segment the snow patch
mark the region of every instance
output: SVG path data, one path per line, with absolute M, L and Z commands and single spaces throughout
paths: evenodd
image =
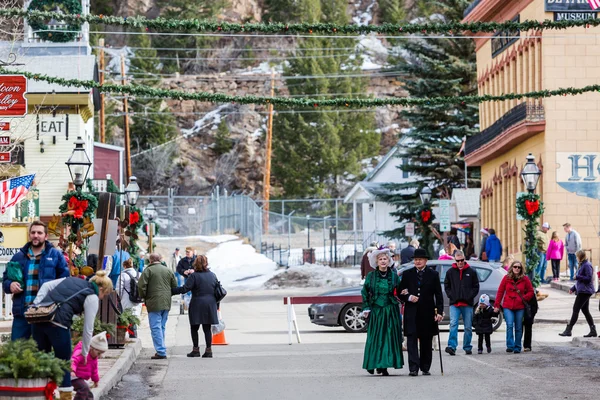
M 197 236 L 174 237 L 170 237 L 158 236 L 153 238 L 154 241 L 172 241 L 193 240 L 197 240 L 202 241 L 208 243 L 216 243 L 218 244 L 234 240 L 238 240 L 239 237 L 232 235 L 226 235 L 204 236 L 199 235 Z
M 292 267 L 277 274 L 267 281 L 264 285 L 268 289 L 291 288 L 322 287 L 347 287 L 355 285 L 360 282 L 360 276 L 356 277 L 355 271 L 348 273 L 344 273 L 339 270 L 326 266 L 315 264 L 306 264 L 301 266 Z
M 210 126 L 212 131 L 213 130 L 217 129 L 222 119 L 223 118 L 221 114 L 224 110 L 230 106 L 229 104 L 224 104 L 213 110 L 207 113 L 200 119 L 196 121 L 191 129 L 180 129 L 185 139 L 197 134 L 202 130 Z

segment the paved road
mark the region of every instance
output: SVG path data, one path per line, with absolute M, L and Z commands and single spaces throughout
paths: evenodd
M 564 327 L 563 323 L 536 324 L 534 328 L 534 352 L 517 355 L 504 353 L 504 329 L 492 335 L 493 353 L 467 356 L 460 350 L 455 358 L 444 354 L 445 377 L 439 376 L 439 357 L 434 358 L 433 376 L 409 377 L 407 368 L 391 371 L 391 377 L 369 376 L 361 367 L 365 334 L 349 334 L 340 329 L 316 327 L 308 322 L 304 308 L 297 308 L 303 343 L 289 346 L 287 340 L 285 313 L 279 296 L 273 298 L 271 293 L 248 293 L 231 296 L 223 307 L 228 325 L 226 333 L 230 346 L 214 346 L 215 359 L 191 359 L 184 356 L 191 348 L 187 316 L 179 318 L 174 305 L 168 327 L 169 360 L 150 361 L 153 349 L 145 348 L 136 364 L 118 387 L 106 397 L 111 400 L 158 399 L 313 399 L 326 398 L 349 399 L 397 399 L 407 395 L 412 398 L 433 399 L 473 399 L 492 398 L 535 399 L 588 399 L 596 396 L 600 362 L 600 351 L 570 346 L 570 340 L 557 335 Z M 552 296 L 544 302 L 548 315 L 560 320 L 565 319 L 574 298 L 552 292 Z M 581 335 L 587 327 L 579 324 L 574 331 Z M 599 316 L 596 299 L 593 305 L 595 318 Z M 442 333 L 442 348 L 446 342 L 448 333 Z M 146 347 L 150 344 L 149 337 L 142 337 Z M 147 330 L 143 329 L 142 335 L 148 335 Z

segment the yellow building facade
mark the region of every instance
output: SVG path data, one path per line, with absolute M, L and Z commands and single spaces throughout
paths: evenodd
M 519 173 L 531 152 L 542 173 L 537 189 L 545 206 L 542 222 L 549 222 L 553 230 L 564 240 L 565 234 L 562 225 L 568 221 L 581 236 L 584 249 L 592 249 L 592 261 L 596 266 L 600 251 L 600 166 L 600 93 L 591 93 L 575 96 L 553 97 L 539 100 L 527 99 L 480 103 L 480 133 L 468 139 L 465 151 L 467 165 L 480 166 L 482 179 L 481 222 L 483 227 L 494 228 L 504 247 L 504 255 L 513 254 L 520 259 L 524 224 L 516 218 L 516 199 L 519 192 L 526 192 Z M 500 32 L 495 35 L 483 34 L 476 38 L 478 88 L 480 94 L 497 95 L 600 84 L 600 28 L 581 27 L 564 30 L 517 32 Z M 466 11 L 464 21 L 551 20 L 597 18 L 586 0 L 486 0 L 474 2 Z M 561 265 L 563 272 L 566 265 L 564 261 Z

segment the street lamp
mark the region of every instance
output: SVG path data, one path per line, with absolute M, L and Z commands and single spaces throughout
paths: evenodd
M 534 193 L 536 189 L 541 173 L 541 172 L 535 163 L 535 157 L 530 153 L 526 158 L 527 162 L 523 168 L 521 173 L 521 177 L 529 193 Z
M 128 204 L 133 207 L 137 204 L 137 201 L 139 197 L 140 191 L 140 189 L 135 176 L 131 176 L 129 180 L 129 184 L 127 186 L 125 190 L 125 194 L 127 199 Z
M 152 253 L 153 249 L 152 245 L 154 226 L 154 222 L 153 222 L 157 215 L 155 206 L 153 203 L 152 199 L 149 199 L 148 203 L 145 208 L 144 213 L 149 222 L 148 226 L 149 248 L 149 252 Z
M 432 196 L 432 192 L 430 188 L 427 186 L 423 188 L 420 193 L 420 197 L 423 204 L 424 205 L 429 204 L 431 200 Z
M 84 148 L 85 143 L 80 136 L 75 142 L 75 148 L 72 153 L 66 164 L 69 170 L 72 181 L 78 191 L 81 190 L 86 180 L 92 164 Z

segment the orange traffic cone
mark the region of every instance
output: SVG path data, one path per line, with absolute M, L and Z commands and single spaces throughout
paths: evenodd
M 230 343 L 227 343 L 225 335 L 225 329 L 222 329 L 224 330 L 217 334 L 212 336 L 212 344 L 215 345 L 227 345 Z M 219 321 L 221 322 L 222 320 L 220 310 L 219 308 L 218 313 Z

